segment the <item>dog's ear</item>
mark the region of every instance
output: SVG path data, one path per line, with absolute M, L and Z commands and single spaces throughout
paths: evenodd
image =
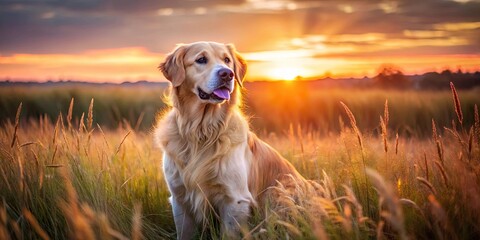
M 181 85 L 185 79 L 185 69 L 183 61 L 186 52 L 187 46 L 185 45 L 179 45 L 174 51 L 168 54 L 163 62 L 159 66 L 159 68 L 162 72 L 165 77 L 172 83 L 173 87 L 177 87 Z
M 234 59 L 234 66 L 235 78 L 240 86 L 241 87 L 243 86 L 243 82 L 247 69 L 247 64 L 246 62 L 236 50 L 233 44 L 228 44 L 226 45 Z

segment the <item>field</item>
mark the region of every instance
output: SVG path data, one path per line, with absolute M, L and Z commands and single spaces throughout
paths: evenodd
M 244 110 L 250 118 L 252 129 L 294 164 L 305 177 L 317 181 L 323 188 L 323 197 L 294 201 L 285 197 L 288 209 L 273 209 L 264 215 L 256 214 L 245 231 L 247 238 L 260 239 L 480 239 L 480 121 L 477 107 L 480 103 L 480 90 L 450 91 L 403 91 L 372 89 L 342 89 L 312 88 L 305 84 L 285 83 L 252 83 L 246 85 Z M 48 88 L 9 87 L 0 89 L 0 161 L 0 239 L 174 239 L 175 235 L 173 219 L 167 199 L 169 195 L 161 171 L 161 152 L 153 146 L 151 131 L 156 113 L 162 111 L 164 89 L 126 88 L 117 87 L 89 88 L 62 87 Z

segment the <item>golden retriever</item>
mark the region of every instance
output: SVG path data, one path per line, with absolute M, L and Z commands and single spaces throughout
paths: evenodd
M 210 42 L 198 42 L 180 45 L 158 66 L 164 75 L 171 83 L 170 101 L 172 106 L 159 120 L 154 135 L 156 143 L 163 151 L 163 169 L 167 184 L 171 194 L 170 200 L 172 207 L 178 239 L 188 239 L 193 237 L 198 226 L 206 221 L 207 216 L 217 216 L 222 236 L 229 238 L 240 238 L 241 230 L 246 224 L 251 213 L 251 208 L 264 201 L 268 195 L 268 188 L 282 181 L 291 181 L 306 182 L 293 166 L 271 147 L 250 132 L 248 122 L 240 110 L 242 84 L 247 68 L 246 62 L 236 51 L 233 45 Z

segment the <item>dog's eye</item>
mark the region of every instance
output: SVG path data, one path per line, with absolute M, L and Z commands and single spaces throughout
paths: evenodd
M 197 59 L 196 62 L 200 64 L 206 64 L 207 62 L 207 58 L 205 57 L 201 57 Z
M 231 62 L 230 58 L 226 57 L 225 57 L 224 61 L 226 62 L 224 63 L 228 63 L 227 64 Z

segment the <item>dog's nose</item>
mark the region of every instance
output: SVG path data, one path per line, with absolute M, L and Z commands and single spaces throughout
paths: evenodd
M 217 74 L 222 81 L 227 82 L 232 80 L 234 75 L 233 71 L 227 68 L 223 68 L 219 70 Z

